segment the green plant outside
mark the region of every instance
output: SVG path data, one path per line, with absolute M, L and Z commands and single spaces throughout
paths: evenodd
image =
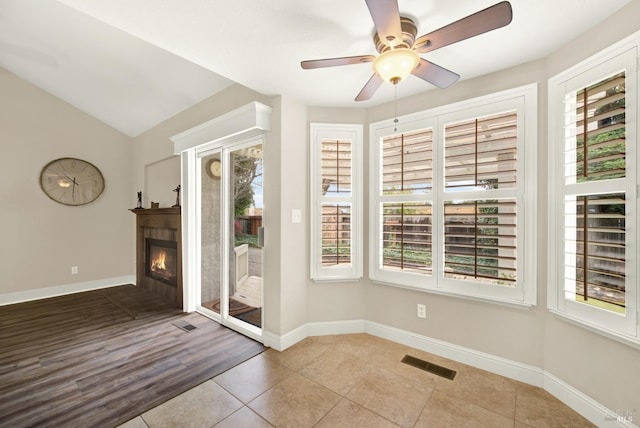
M 332 247 L 323 247 L 322 250 L 322 254 L 325 255 L 346 254 L 350 254 L 351 252 L 350 248 L 347 246 L 337 248 L 334 246 L 330 246 Z
M 399 249 L 391 248 L 385 248 L 383 252 L 383 260 L 398 260 L 403 259 L 405 263 L 415 264 L 423 266 L 431 266 L 432 262 L 432 257 L 430 251 L 420 250 L 413 250 L 409 248 L 405 248 L 404 251 Z
M 257 235 L 241 234 L 243 235 L 239 235 L 235 236 L 235 246 L 243 245 L 244 244 L 248 244 L 250 247 L 259 248 L 258 243 L 258 239 Z
M 585 301 L 583 296 L 579 295 L 576 295 L 576 301 L 582 303 L 601 308 L 616 313 L 625 314 L 625 308 L 620 306 L 616 305 L 596 299 L 592 297 Z
M 583 175 L 584 145 L 584 140 L 580 137 L 577 142 L 577 146 L 578 150 L 576 156 L 577 168 L 576 172 L 580 182 L 586 181 L 610 179 L 624 177 L 625 163 L 625 126 L 614 130 L 603 132 L 587 138 L 587 159 L 592 160 L 616 155 L 620 155 L 620 158 L 605 160 L 598 162 L 590 162 L 588 166 L 587 177 L 580 177 Z M 605 146 L 592 148 L 590 146 L 616 140 L 620 141 Z M 610 171 L 611 173 L 603 175 L 597 175 L 592 177 L 588 175 L 600 173 Z M 624 121 L 624 113 L 623 115 L 619 119 Z

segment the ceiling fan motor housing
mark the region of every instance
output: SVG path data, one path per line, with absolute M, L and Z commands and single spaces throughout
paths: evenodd
M 376 32 L 374 35 L 374 44 L 378 52 L 382 53 L 393 48 L 397 48 L 402 47 L 411 49 L 414 45 L 417 34 L 417 27 L 412 19 L 407 17 L 400 17 L 402 36 L 402 41 L 399 42 L 395 40 L 381 40 Z

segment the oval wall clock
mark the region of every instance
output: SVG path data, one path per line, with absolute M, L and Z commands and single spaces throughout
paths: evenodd
M 221 163 L 222 162 L 218 159 L 212 159 L 207 165 L 206 170 L 210 177 L 214 178 L 215 179 L 220 179 L 222 170 Z
M 105 188 L 105 183 L 103 175 L 97 167 L 89 162 L 79 159 L 67 157 L 54 160 L 45 165 L 42 170 L 40 176 L 40 185 L 44 193 L 53 200 L 64 205 L 77 206 L 88 204 L 96 200 L 103 192 Z

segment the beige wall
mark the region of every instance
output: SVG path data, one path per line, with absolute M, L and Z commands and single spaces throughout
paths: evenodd
M 151 163 L 144 166 L 144 186 L 139 189 L 143 194 L 143 208 L 150 208 L 152 202 L 158 203 L 160 208 L 170 207 L 176 204 L 177 198 L 176 192 L 172 191 L 180 184 L 180 174 L 181 170 L 180 157 L 172 154 L 166 158 Z
M 135 207 L 135 197 L 130 194 L 132 152 L 130 138 L 4 70 L 0 69 L 0 201 L 0 217 L 2 225 L 2 253 L 0 257 L 0 295 L 113 278 L 134 275 L 133 229 L 134 217 L 127 209 Z M 72 207 L 61 205 L 49 199 L 39 188 L 39 174 L 45 163 L 60 157 L 75 157 L 87 160 L 97 166 L 103 173 L 106 183 L 106 190 L 96 201 L 86 206 Z M 71 266 L 79 266 L 79 275 L 71 275 Z
M 163 122 L 144 133 L 134 138 L 133 153 L 133 189 L 145 190 L 144 206 L 149 207 L 150 198 L 160 201 L 165 200 L 170 201 L 171 197 L 167 198 L 167 194 L 173 195 L 171 191 L 180 181 L 180 168 L 179 156 L 174 153 L 173 143 L 169 138 L 177 134 L 250 102 L 257 101 L 269 105 L 269 98 L 248 89 L 240 85 L 234 85 L 230 87 Z M 150 181 L 151 176 L 158 181 Z M 147 174 L 151 169 L 153 176 Z M 164 174 L 158 172 L 163 169 Z
M 282 195 L 280 181 L 282 166 L 282 159 L 280 154 L 282 150 L 281 125 L 282 112 L 280 98 L 275 98 L 270 105 L 273 109 L 271 117 L 271 131 L 267 133 L 263 151 L 263 189 L 264 195 L 263 206 L 264 248 L 263 259 L 265 264 L 263 268 L 264 326 L 265 331 L 278 335 L 284 334 L 281 321 L 281 315 L 285 309 L 282 304 L 282 271 L 280 261 L 283 244 L 282 240 L 283 232 L 281 207 Z
M 308 128 L 306 124 L 306 107 L 286 97 L 280 97 L 280 122 L 276 127 L 280 128 L 280 171 L 271 171 L 279 174 L 280 203 L 279 207 L 281 234 L 280 262 L 281 312 L 280 332 L 285 333 L 307 323 L 307 295 L 305 286 L 309 277 L 308 256 L 309 248 L 308 241 L 307 222 L 294 224 L 291 220 L 291 209 L 301 209 L 304 217 L 307 210 L 308 169 L 307 152 Z M 267 190 L 278 191 L 270 185 Z M 267 210 L 267 217 L 275 213 Z

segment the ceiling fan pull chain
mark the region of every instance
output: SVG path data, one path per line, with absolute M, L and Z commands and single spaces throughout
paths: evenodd
M 399 121 L 397 117 L 397 85 L 398 84 L 394 85 L 395 92 L 394 97 L 394 124 L 395 124 L 394 128 L 394 132 L 397 132 L 397 124 Z

